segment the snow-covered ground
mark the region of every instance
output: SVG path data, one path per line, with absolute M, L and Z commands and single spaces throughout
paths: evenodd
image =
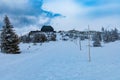
M 82 51 L 80 51 L 78 43 L 69 41 L 55 41 L 57 42 L 52 42 L 41 44 L 43 45 L 37 44 L 38 45 L 29 44 L 25 44 L 21 43 L 20 46 L 22 52 L 23 53 L 14 55 L 10 54 L 6 54 L 0 53 L 0 80 L 120 80 L 120 52 L 120 41 L 118 41 L 111 43 L 106 44 L 102 44 L 102 47 L 98 47 L 98 48 L 91 47 L 91 55 L 92 61 L 90 62 L 88 62 L 88 45 L 87 47 L 88 42 L 86 41 L 82 41 Z

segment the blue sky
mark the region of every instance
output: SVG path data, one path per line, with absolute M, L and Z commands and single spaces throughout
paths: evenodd
M 91 29 L 97 30 L 101 29 L 102 26 L 107 27 L 109 26 L 111 28 L 117 27 L 119 30 L 120 26 L 120 4 L 120 0 L 0 0 L 0 25 L 4 25 L 2 23 L 4 15 L 8 15 L 13 25 L 18 28 L 25 28 L 23 27 L 34 29 L 35 27 L 38 28 L 45 24 L 47 25 L 51 25 L 57 30 L 65 30 L 74 29 L 85 30 L 89 24 Z

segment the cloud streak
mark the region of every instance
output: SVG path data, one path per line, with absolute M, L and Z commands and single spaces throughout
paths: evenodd
M 50 24 L 50 21 L 54 18 L 63 16 L 61 14 L 50 12 L 52 11 L 47 11 L 43 9 L 42 10 L 43 0 L 16 0 L 18 1 L 14 0 L 0 0 L 0 16 L 3 17 L 6 15 L 8 15 L 10 17 L 11 21 L 13 24 L 14 25 L 18 27 L 23 27 L 33 25 L 39 25 Z M 2 23 L 1 21 L 3 20 L 0 20 L 0 23 Z M 44 19 L 44 21 L 41 20 Z

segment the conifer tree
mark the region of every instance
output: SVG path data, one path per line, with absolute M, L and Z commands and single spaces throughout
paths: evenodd
M 95 33 L 94 35 L 94 39 L 93 46 L 96 47 L 100 47 L 101 46 L 101 42 L 99 41 L 101 41 L 99 33 Z
M 12 54 L 16 54 L 20 53 L 19 49 L 20 50 L 18 45 L 20 41 L 20 40 L 17 34 L 14 32 L 13 27 L 10 22 L 8 17 L 6 15 L 4 19 L 4 24 L 1 34 L 1 52 L 6 53 Z
M 114 41 L 119 39 L 119 36 L 117 28 L 115 28 L 112 32 L 112 36 Z

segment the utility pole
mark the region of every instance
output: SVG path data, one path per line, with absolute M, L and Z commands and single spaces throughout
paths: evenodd
M 90 47 L 90 28 L 88 24 L 88 58 L 89 62 L 91 62 L 91 58 Z
M 81 45 L 81 36 L 79 32 L 79 42 L 80 50 L 82 50 Z

